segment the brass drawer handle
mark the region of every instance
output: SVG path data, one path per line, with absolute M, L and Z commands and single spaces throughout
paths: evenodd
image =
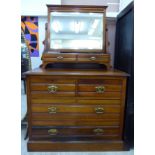
M 91 58 L 90 56 L 90 60 L 94 61 L 95 59 L 96 61 L 96 57 L 92 56 Z
M 49 113 L 52 114 L 57 113 L 57 108 L 55 107 L 49 107 L 48 110 Z
M 58 60 L 62 60 L 64 58 L 62 56 L 58 56 L 57 58 Z
M 58 132 L 58 130 L 56 129 L 49 129 L 48 132 L 49 135 L 56 135 Z
M 104 112 L 104 108 L 102 107 L 96 107 L 95 110 L 96 113 L 99 114 L 103 114 Z
M 94 87 L 96 88 L 96 92 L 99 93 L 104 93 L 105 91 L 105 87 L 103 86 L 96 86 L 98 87 Z
M 100 128 L 96 128 L 98 129 L 94 129 L 93 132 L 96 134 L 103 134 L 104 132 L 104 130 Z
M 49 87 L 48 85 L 48 89 L 49 93 L 53 93 L 57 92 L 58 88 L 58 87 L 54 85 L 50 85 Z

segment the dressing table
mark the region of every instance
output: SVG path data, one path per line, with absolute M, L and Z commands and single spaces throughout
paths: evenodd
M 125 145 L 123 139 L 124 115 L 126 88 L 127 74 L 123 72 L 111 68 L 110 61 L 110 55 L 107 51 L 106 10 L 107 6 L 89 6 L 55 5 L 47 5 L 48 11 L 48 22 L 46 26 L 45 43 L 44 51 L 42 57 L 42 63 L 39 68 L 33 70 L 25 73 L 26 77 L 27 89 L 28 124 L 29 139 L 27 145 L 29 151 L 100 151 L 125 150 Z

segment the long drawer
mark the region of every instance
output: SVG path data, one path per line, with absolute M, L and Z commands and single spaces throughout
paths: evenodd
M 87 137 L 93 137 L 105 139 L 112 137 L 116 137 L 115 138 L 119 136 L 119 127 L 107 127 L 99 126 L 93 127 L 89 126 L 85 127 L 86 126 L 82 127 L 38 127 L 32 127 L 32 138 L 37 139 L 50 139 L 54 137 Z
M 76 119 L 75 120 L 67 119 L 59 119 L 45 120 L 47 121 L 43 120 L 31 120 L 31 124 L 34 126 L 65 126 L 63 125 L 68 126 L 120 126 L 120 120 L 104 119 L 106 120 L 100 119 L 87 119 L 83 118 L 85 119 L 78 119 L 80 120 Z
M 60 113 L 62 114 L 58 113 L 53 114 L 47 113 L 34 113 L 34 111 L 31 115 L 32 120 L 42 120 L 46 121 L 47 120 L 51 120 L 56 119 L 54 120 L 67 119 L 69 122 L 69 120 L 73 120 L 78 119 L 76 120 L 91 119 L 99 119 L 106 120 L 107 118 L 109 119 L 116 120 L 120 120 L 120 114 L 116 113 L 106 114 L 102 115 L 104 114 L 96 114 L 80 113 L 81 114 L 75 113 L 69 113 L 71 114 L 62 113 L 64 114 Z
M 71 105 L 69 104 L 73 105 L 77 105 L 75 104 L 82 105 L 105 105 L 103 104 L 108 105 L 118 105 L 122 102 L 118 99 L 90 99 L 92 100 L 88 99 L 66 99 L 54 98 L 50 99 L 44 98 L 40 98 L 38 99 L 31 99 L 31 104 L 55 104 L 60 105 L 58 104 Z
M 64 105 L 44 104 L 40 105 L 42 104 L 34 104 L 30 107 L 32 108 L 32 112 L 48 113 L 52 114 L 59 113 L 65 113 L 67 114 L 72 113 L 76 114 L 75 113 L 79 114 L 81 113 L 88 114 L 86 113 L 95 114 L 101 114 L 116 113 L 120 113 L 120 106 L 118 105 L 93 105 L 89 106 L 85 105 Z

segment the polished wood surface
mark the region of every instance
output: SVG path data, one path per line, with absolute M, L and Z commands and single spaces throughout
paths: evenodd
M 51 11 L 70 12 L 75 11 L 73 12 L 102 13 L 106 14 L 106 6 L 69 6 L 48 5 L 48 19 L 44 51 L 42 57 L 42 65 L 38 68 L 25 73 L 27 84 L 27 96 L 28 118 L 28 126 L 29 140 L 27 145 L 29 151 L 100 151 L 121 150 L 125 149 L 123 138 L 124 118 L 124 114 L 126 94 L 126 83 L 128 74 L 118 70 L 112 69 L 110 61 L 111 61 L 110 54 L 107 53 L 106 46 L 107 43 L 105 29 L 106 31 L 106 24 L 105 15 L 103 18 L 103 48 L 100 50 L 91 49 L 93 50 L 60 49 L 50 49 L 50 15 Z
M 32 141 L 28 142 L 28 150 L 35 151 L 60 151 L 58 152 L 65 151 L 81 151 L 107 151 L 111 150 L 112 151 L 116 151 L 125 150 L 125 147 L 122 141 L 118 141 L 112 140 L 114 141 L 81 141 L 77 142 L 75 141 L 63 142 L 57 141 L 59 142 L 51 141 Z
M 36 78 L 35 80 L 39 79 L 37 78 L 42 78 L 41 75 L 43 75 L 45 79 L 46 77 L 46 76 L 44 75 L 49 75 L 56 76 L 55 78 L 58 79 L 63 79 L 58 75 L 63 75 L 63 76 L 66 81 L 66 77 L 79 76 L 84 76 L 83 79 L 87 78 L 88 75 L 89 79 L 93 79 L 95 77 L 97 79 L 105 79 L 107 75 L 108 77 L 109 75 L 108 79 L 110 80 L 111 79 L 119 79 L 119 77 L 123 77 L 130 76 L 126 73 L 118 70 L 113 69 L 109 70 L 105 70 L 101 69 L 103 70 L 91 69 L 80 69 L 82 70 L 76 69 L 47 69 L 37 68 L 31 71 L 29 71 L 25 73 L 27 76 L 30 75 L 40 75 L 40 77 L 35 76 Z M 47 79 L 48 77 L 48 76 L 47 77 Z M 52 79 L 53 81 L 53 78 Z
M 82 114 L 80 113 L 88 114 L 86 113 L 95 114 L 98 113 L 94 110 L 97 110 L 95 109 L 101 107 L 105 110 L 103 111 L 104 115 L 106 113 L 119 113 L 120 111 L 120 106 L 117 105 L 113 106 L 106 105 L 102 106 L 98 105 L 89 106 L 87 105 L 83 106 L 79 105 L 63 105 L 63 102 L 62 105 L 46 104 L 47 105 L 43 104 L 41 105 L 33 104 L 31 108 L 32 108 L 32 112 L 47 112 L 48 114 L 48 108 L 53 107 L 57 108 L 56 109 L 56 113 L 67 113 L 65 114 L 73 113 Z
M 48 149 L 53 151 L 52 147 L 50 148 L 44 146 L 44 144 L 51 140 L 67 142 L 73 140 L 71 139 L 76 139 L 74 147 L 68 150 L 78 150 L 79 147 L 82 146 L 82 141 L 88 140 L 89 142 L 93 141 L 98 140 L 98 141 L 107 140 L 111 148 L 110 150 L 114 149 L 113 142 L 115 139 L 117 142 L 122 141 L 122 145 L 121 146 L 123 150 L 124 145 L 122 140 L 123 128 L 125 93 L 126 80 L 127 74 L 123 72 L 115 70 L 104 71 L 100 70 L 62 70 L 64 69 L 59 70 L 55 69 L 51 70 L 46 70 L 39 68 L 35 70 L 30 71 L 25 74 L 27 79 L 27 87 L 29 94 L 28 98 L 29 124 L 29 140 L 28 147 L 30 151 L 34 151 L 38 149 L 34 148 L 33 149 L 34 145 L 38 146 L 42 145 L 45 147 L 41 148 L 46 151 Z M 47 88 L 52 85 L 56 86 L 57 90 L 51 93 Z M 98 92 L 97 87 L 105 88 Z M 48 133 L 49 130 L 55 133 Z M 64 149 L 59 147 L 60 151 Z M 102 144 L 104 146 L 107 142 Z M 98 150 L 96 147 L 94 150 Z

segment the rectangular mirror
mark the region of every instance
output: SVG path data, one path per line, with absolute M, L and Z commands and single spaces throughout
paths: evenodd
M 105 31 L 104 17 L 104 13 L 74 12 L 50 12 L 50 23 L 49 27 L 50 35 L 50 42 L 49 40 L 50 49 L 62 49 L 85 50 L 103 50 L 105 45 L 105 34 L 104 29 Z

